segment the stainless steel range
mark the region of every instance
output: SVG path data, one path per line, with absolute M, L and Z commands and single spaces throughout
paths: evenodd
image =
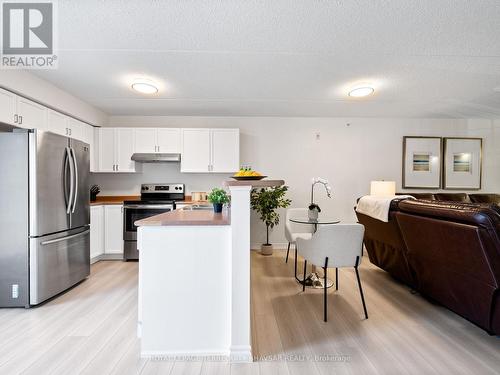
M 139 259 L 139 253 L 137 247 L 137 228 L 134 224 L 136 221 L 162 213 L 171 211 L 176 209 L 176 201 L 183 201 L 185 198 L 185 185 L 177 183 L 167 183 L 163 184 L 141 184 L 141 199 L 136 201 L 124 201 L 124 231 L 123 235 L 124 241 L 124 260 L 135 260 Z

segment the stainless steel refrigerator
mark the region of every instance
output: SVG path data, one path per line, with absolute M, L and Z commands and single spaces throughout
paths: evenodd
M 89 165 L 89 145 L 82 142 L 48 132 L 33 130 L 16 130 L 12 132 L 0 133 L 0 307 L 30 306 L 38 304 L 54 296 L 86 278 L 90 271 L 90 248 Z

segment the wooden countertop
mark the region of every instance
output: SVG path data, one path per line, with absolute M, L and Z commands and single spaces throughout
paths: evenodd
M 93 202 L 90 202 L 90 206 L 107 205 L 121 205 L 124 201 L 129 200 L 140 200 L 140 196 L 97 196 L 97 200 Z M 196 203 L 205 204 L 208 202 L 202 201 L 196 202 L 191 200 L 191 196 L 186 196 L 185 201 L 176 201 L 177 204 L 192 204 Z
M 140 220 L 133 223 L 137 226 L 211 226 L 230 225 L 230 217 L 229 210 L 224 209 L 222 213 L 214 213 L 213 210 L 176 210 L 164 213 Z
M 121 205 L 126 200 L 139 200 L 141 196 L 97 196 L 96 201 L 90 203 L 91 206 L 104 205 Z

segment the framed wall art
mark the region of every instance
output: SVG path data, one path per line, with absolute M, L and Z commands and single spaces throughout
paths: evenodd
M 445 189 L 481 189 L 482 164 L 482 138 L 457 138 L 449 137 L 444 139 L 444 167 L 443 180 Z
M 402 179 L 404 188 L 435 189 L 439 189 L 441 185 L 442 138 L 438 137 L 419 137 L 405 136 L 403 139 L 403 174 Z

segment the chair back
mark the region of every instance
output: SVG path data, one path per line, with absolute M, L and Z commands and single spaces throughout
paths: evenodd
M 286 238 L 288 242 L 293 242 L 292 233 L 311 233 L 315 230 L 312 225 L 300 224 L 291 222 L 290 219 L 293 218 L 308 217 L 308 208 L 291 208 L 286 210 L 285 234 Z
M 318 266 L 324 266 L 325 258 L 328 257 L 328 267 L 354 267 L 356 264 L 356 258 L 359 257 L 359 263 L 361 263 L 363 239 L 364 233 L 364 226 L 358 223 L 346 224 L 341 223 L 333 225 L 319 225 L 317 230 L 309 241 L 300 238 L 297 240 L 298 252 L 307 260 Z

